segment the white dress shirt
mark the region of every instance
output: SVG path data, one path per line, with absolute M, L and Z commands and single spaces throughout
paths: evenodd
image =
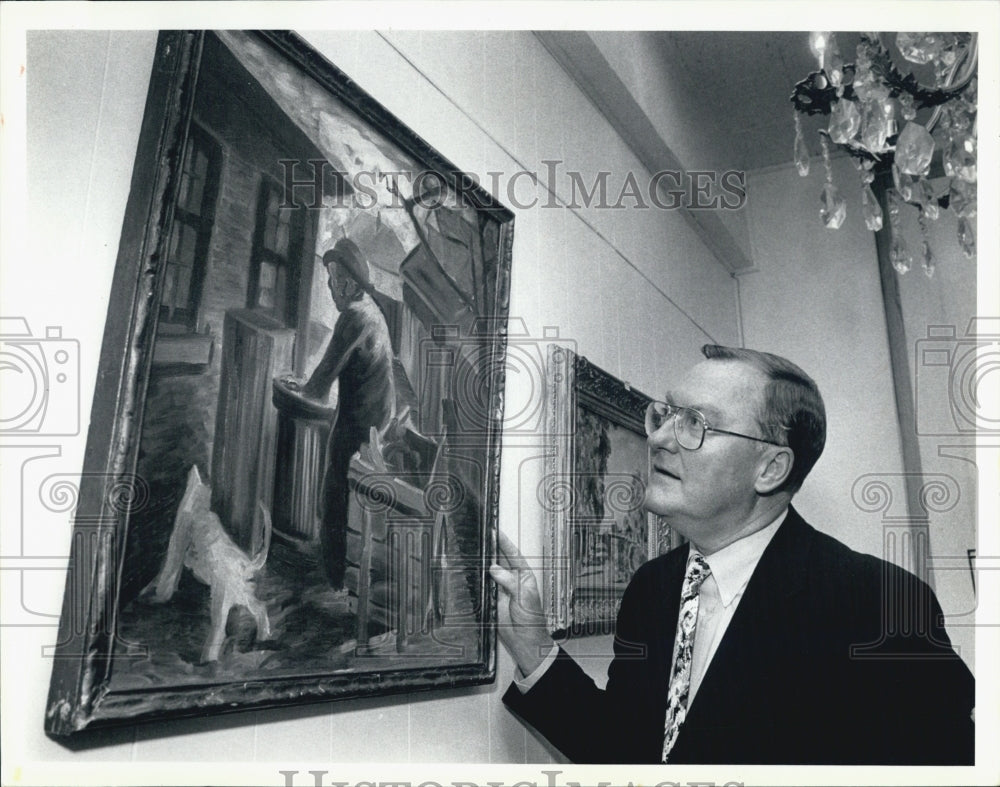
M 691 677 L 688 703 L 689 707 L 728 627 L 760 558 L 788 513 L 786 509 L 767 526 L 705 557 L 712 571 L 700 587 L 698 619 L 692 656 Z M 528 676 L 519 678 L 520 670 L 516 669 L 514 682 L 522 693 L 527 692 L 543 675 L 558 655 L 558 646 L 554 644 L 542 663 Z

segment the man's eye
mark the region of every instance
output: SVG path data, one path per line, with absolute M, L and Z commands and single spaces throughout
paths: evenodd
M 694 431 L 693 430 L 700 428 L 701 421 L 695 413 L 686 410 L 682 415 L 682 424 L 685 429 Z

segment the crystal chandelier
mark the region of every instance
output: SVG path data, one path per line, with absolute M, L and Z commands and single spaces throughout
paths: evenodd
M 794 161 L 801 177 L 808 175 L 810 159 L 799 115 L 828 114 L 828 128 L 819 130 L 826 179 L 820 195 L 820 217 L 828 229 L 840 228 L 846 216 L 846 203 L 833 182 L 830 160 L 830 141 L 850 153 L 860 176 L 862 192 L 862 212 L 868 230 L 879 231 L 884 223 L 881 205 L 871 186 L 877 171 L 891 170 L 893 185 L 885 195 L 891 235 L 890 259 L 897 272 L 904 273 L 912 266 L 912 256 L 901 231 L 901 210 L 915 208 L 921 233 L 920 259 L 928 277 L 934 272 L 934 257 L 928 238 L 928 222 L 937 220 L 942 209 L 952 209 L 958 218 L 957 240 L 965 256 L 971 259 L 977 254 L 973 223 L 977 207 L 977 33 L 896 33 L 895 45 L 904 59 L 915 64 L 931 64 L 934 74 L 934 86 L 922 86 L 911 73 L 903 75 L 896 67 L 879 33 L 861 33 L 854 64 L 844 63 L 834 32 L 813 32 L 808 40 L 820 68 L 797 84 L 791 98 L 795 109 Z M 939 150 L 943 174 L 949 179 L 945 187 L 935 186 L 929 177 L 933 158 Z M 933 109 L 925 121 L 917 121 L 918 110 Z

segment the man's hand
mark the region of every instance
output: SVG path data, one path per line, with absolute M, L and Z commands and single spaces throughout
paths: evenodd
M 301 392 L 304 385 L 304 380 L 294 375 L 285 375 L 278 377 L 279 383 L 289 390 L 295 392 Z
M 537 668 L 551 649 L 553 642 L 548 633 L 536 579 L 526 560 L 511 541 L 502 533 L 498 532 L 499 552 L 499 564 L 490 566 L 490 574 L 501 590 L 498 606 L 498 630 L 500 638 L 515 660 L 522 673 L 527 676 Z

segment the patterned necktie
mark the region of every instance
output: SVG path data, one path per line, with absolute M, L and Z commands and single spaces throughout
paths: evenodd
M 668 693 L 668 703 L 665 720 L 662 762 L 666 763 L 686 716 L 689 696 L 691 667 L 699 603 L 698 593 L 701 585 L 711 572 L 710 567 L 703 556 L 692 549 L 688 561 L 681 591 L 680 607 L 673 653 L 673 662 Z

